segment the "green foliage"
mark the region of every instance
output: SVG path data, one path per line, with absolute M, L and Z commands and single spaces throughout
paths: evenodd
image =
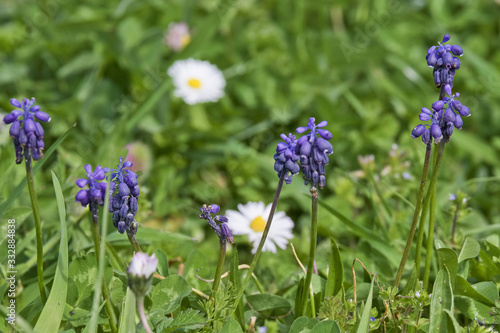
M 323 319 L 330 319 L 336 322 L 342 332 L 348 331 L 349 325 L 353 322 L 352 317 L 349 312 L 350 312 L 348 306 L 344 301 L 340 294 L 335 295 L 337 296 L 329 297 L 325 297 L 321 305 L 319 312 L 318 318 Z
M 83 164 L 113 166 L 118 156 L 129 154 L 137 168 L 141 190 L 137 220 L 140 224 L 137 238 L 143 251 L 159 258 L 158 275 L 145 302 L 146 314 L 157 331 L 247 332 L 251 316 L 256 316 L 254 328 L 266 326 L 269 333 L 286 332 L 417 331 L 483 332 L 500 323 L 498 292 L 500 269 L 499 210 L 500 140 L 498 136 L 500 64 L 498 36 L 499 5 L 492 1 L 457 2 L 341 1 L 337 2 L 297 0 L 113 1 L 3 1 L 0 5 L 0 113 L 11 112 L 10 98 L 34 97 L 53 120 L 45 125 L 45 157 L 34 164 L 35 184 L 42 218 L 45 284 L 50 299 L 43 307 L 37 287 L 35 234 L 23 167 L 14 165 L 14 151 L 7 126 L 0 125 L 0 258 L 1 332 L 7 332 L 7 242 L 5 220 L 16 219 L 16 314 L 22 331 L 83 333 L 94 313 L 98 332 L 110 332 L 105 302 L 99 296 L 92 307 L 99 280 L 88 211 L 74 202 L 76 179 L 83 178 Z M 264 253 L 255 270 L 260 286 L 250 282 L 240 305 L 232 304 L 245 271 L 237 268 L 252 261 L 251 246 L 244 236 L 237 236 L 238 249 L 229 246 L 226 267 L 230 274 L 212 300 L 202 298 L 211 285 L 196 278 L 195 271 L 212 279 L 217 258 L 217 236 L 197 216 L 200 204 L 218 203 L 224 211 L 250 201 L 271 202 L 277 180 L 272 158 L 280 133 L 291 133 L 311 117 L 328 121 L 335 152 L 327 169 L 327 186 L 319 192 L 318 245 L 313 290 L 317 313 L 297 318 L 295 313 L 310 313 L 293 307 L 296 298 L 306 292 L 301 270 L 289 247 L 274 254 Z M 436 194 L 436 252 L 421 254 L 432 259 L 429 291 L 420 288 L 420 267 L 405 267 L 401 291 L 391 287 L 409 229 L 422 167 L 424 146 L 408 134 L 418 122 L 419 109 L 430 106 L 439 96 L 432 82 L 432 72 L 425 63 L 425 51 L 449 32 L 453 42 L 463 46 L 462 68 L 456 73 L 455 87 L 474 116 L 464 119 L 464 130 L 456 131 L 447 146 Z M 100 225 L 113 229 L 105 233 L 104 282 L 118 318 L 118 333 L 143 330 L 136 313 L 135 297 L 127 288 L 126 268 L 133 254 L 127 238 L 112 228 L 109 213 L 99 210 Z M 173 93 L 174 87 L 166 72 L 175 60 L 191 58 L 210 61 L 221 69 L 227 81 L 225 96 L 218 102 L 189 106 Z M 307 263 L 309 207 L 300 176 L 284 188 L 278 207 L 294 220 L 293 240 L 299 261 Z M 192 41 L 177 54 L 161 42 L 169 23 L 187 21 Z M 356 257 L 381 281 L 374 286 L 367 275 L 357 286 L 356 304 L 350 267 Z M 447 200 L 452 193 L 458 194 L 456 201 Z
M 215 295 L 208 300 L 201 301 L 199 305 L 207 315 L 207 325 L 200 332 L 211 332 L 212 330 L 217 331 L 226 325 L 230 326 L 226 329 L 236 327 L 234 323 L 240 328 L 238 322 L 230 320 L 228 324 L 228 317 L 235 307 L 234 301 L 236 297 L 237 292 L 231 283 L 224 283 L 221 280 L 221 284 Z

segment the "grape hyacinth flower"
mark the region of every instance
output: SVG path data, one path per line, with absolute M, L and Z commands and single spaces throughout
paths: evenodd
M 431 120 L 431 125 L 420 124 L 413 128 L 411 135 L 413 139 L 422 136 L 422 141 L 428 145 L 434 138 L 434 143 L 438 143 L 442 140 L 447 143 L 452 135 L 454 128 L 461 129 L 463 125 L 462 117 L 466 117 L 470 116 L 470 109 L 459 101 L 455 99 L 461 95 L 459 93 L 451 94 L 451 86 L 447 84 L 444 87 L 445 92 L 450 96 L 437 101 L 432 104 L 431 111 L 427 108 L 422 108 L 419 117 L 421 121 L 427 121 Z
M 218 205 L 214 204 L 207 206 L 205 203 L 200 209 L 201 212 L 199 216 L 200 219 L 205 219 L 218 236 L 222 244 L 226 239 L 229 243 L 233 243 L 234 239 L 230 229 L 227 224 L 228 220 L 226 216 L 221 215 L 217 215 L 214 217 L 211 215 L 219 212 L 220 208 Z
M 291 184 L 293 176 L 298 173 L 300 169 L 297 163 L 299 160 L 299 156 L 296 152 L 297 141 L 295 136 L 290 133 L 288 137 L 284 134 L 279 135 L 286 142 L 281 142 L 277 144 L 276 153 L 274 156 L 275 162 L 274 166 L 274 170 L 278 173 L 278 177 L 281 177 L 282 173 L 285 173 L 284 180 L 286 184 Z
M 222 215 L 215 215 L 213 218 L 212 214 L 217 214 L 221 208 L 218 205 L 214 204 L 208 206 L 204 204 L 200 209 L 201 212 L 199 216 L 200 219 L 204 219 L 208 222 L 211 227 L 215 232 L 219 238 L 219 244 L 220 246 L 219 257 L 212 287 L 211 301 L 218 290 L 221 278 L 222 270 L 224 264 L 226 252 L 226 242 L 233 243 L 234 239 L 230 229 L 227 224 L 228 218 Z
M 300 134 L 309 130 L 311 132 L 297 140 L 296 152 L 300 157 L 300 164 L 303 174 L 305 180 L 304 184 L 308 185 L 310 182 L 312 186 L 323 188 L 326 184 L 325 169 L 324 167 L 329 163 L 328 155 L 333 154 L 333 148 L 329 141 L 332 137 L 332 133 L 324 129 L 319 128 L 327 126 L 327 121 L 323 121 L 316 125 L 314 116 L 309 119 L 308 125 L 304 127 L 299 127 L 296 131 Z M 317 136 L 318 133 L 320 137 Z
M 16 155 L 16 163 L 19 164 L 22 162 L 22 156 L 24 155 L 28 157 L 26 149 L 30 152 L 32 157 L 35 161 L 43 157 L 43 150 L 45 146 L 43 139 L 44 137 L 44 131 L 40 123 L 36 121 L 49 122 L 51 119 L 48 114 L 40 110 L 40 106 L 34 105 L 35 101 L 35 98 L 28 99 L 24 98 L 21 102 L 13 97 L 10 102 L 14 107 L 22 109 L 12 111 L 4 117 L 4 124 L 11 124 L 9 132 L 11 137 L 13 138 Z
M 75 184 L 82 189 L 77 193 L 75 197 L 76 202 L 78 202 L 84 207 L 90 205 L 90 209 L 93 216 L 97 217 L 98 207 L 104 204 L 104 200 L 106 193 L 106 182 L 100 182 L 105 179 L 105 171 L 99 164 L 93 172 L 90 163 L 84 166 L 87 175 L 87 179 L 78 179 Z M 112 183 L 111 192 L 114 187 Z M 83 188 L 88 186 L 87 190 Z
M 111 180 L 117 190 L 115 194 L 110 198 L 109 212 L 113 214 L 113 224 L 122 235 L 126 230 L 128 235 L 135 235 L 138 228 L 138 224 L 135 219 L 138 208 L 138 198 L 140 194 L 140 189 L 137 180 L 137 174 L 130 170 L 124 168 L 129 168 L 133 166 L 133 163 L 129 161 L 123 161 L 123 157 L 119 157 L 118 169 L 111 169 L 105 168 L 103 172 L 111 172 Z M 112 191 L 111 194 L 115 192 L 116 191 Z
M 433 68 L 433 72 L 435 84 L 438 88 L 448 83 L 452 88 L 455 71 L 459 69 L 461 64 L 458 56 L 463 56 L 463 49 L 458 45 L 454 45 L 444 44 L 450 39 L 450 35 L 446 34 L 443 38 L 442 42 L 438 42 L 439 46 L 433 46 L 428 49 L 426 57 L 427 63 L 429 67 Z

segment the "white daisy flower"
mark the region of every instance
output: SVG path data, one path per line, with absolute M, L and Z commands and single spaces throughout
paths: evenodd
M 206 102 L 214 102 L 224 96 L 224 89 L 226 82 L 222 73 L 216 66 L 206 61 L 202 61 L 189 58 L 190 59 L 176 61 L 168 70 L 168 75 L 172 77 L 175 88 L 174 95 L 182 98 L 186 103 L 191 105 Z
M 253 244 L 252 254 L 256 252 L 268 219 L 271 209 L 272 204 L 265 206 L 263 202 L 249 202 L 245 205 L 241 204 L 238 205 L 238 211 L 228 210 L 225 215 L 228 219 L 228 225 L 234 235 L 248 235 L 249 239 Z M 292 229 L 294 225 L 293 221 L 283 212 L 276 212 L 273 219 L 267 238 L 262 251 L 270 251 L 276 254 L 276 245 L 282 249 L 285 249 L 289 239 L 293 238 Z

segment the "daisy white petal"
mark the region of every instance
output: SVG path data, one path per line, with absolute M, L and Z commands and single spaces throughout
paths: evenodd
M 168 70 L 168 74 L 173 80 L 175 88 L 174 95 L 181 98 L 188 104 L 192 105 L 207 102 L 215 102 L 224 96 L 224 89 L 226 82 L 222 73 L 216 66 L 206 61 L 202 61 L 189 58 L 190 59 L 176 61 Z
M 229 210 L 225 213 L 229 220 L 228 224 L 235 235 L 247 235 L 251 243 L 253 243 L 252 253 L 256 253 L 259 244 L 270 213 L 272 204 L 265 206 L 263 202 L 248 202 L 246 205 L 238 204 L 238 211 Z M 273 219 L 266 241 L 262 250 L 276 253 L 278 247 L 285 249 L 289 239 L 293 238 L 292 229 L 294 225 L 293 221 L 283 212 L 276 212 Z

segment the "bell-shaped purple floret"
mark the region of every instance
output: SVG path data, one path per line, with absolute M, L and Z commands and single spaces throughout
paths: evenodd
M 434 138 L 435 142 L 436 143 L 440 142 L 442 138 L 442 132 L 440 126 L 437 124 L 432 124 L 430 129 L 430 133 L 433 138 Z
M 412 138 L 414 139 L 419 137 L 423 134 L 425 130 L 425 126 L 421 124 L 420 124 L 413 128 L 413 129 L 411 133 Z

